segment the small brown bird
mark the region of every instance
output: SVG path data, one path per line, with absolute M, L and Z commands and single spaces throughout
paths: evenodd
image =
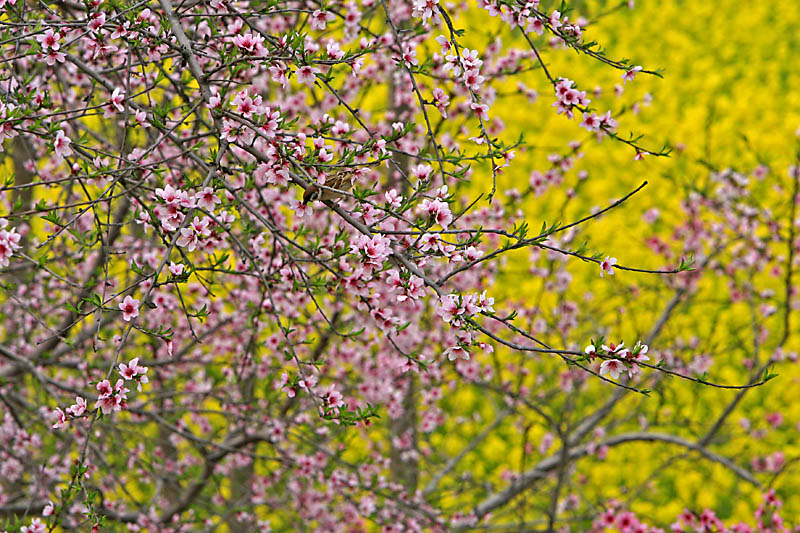
M 367 163 L 360 167 L 344 168 L 328 175 L 322 185 L 329 188 L 346 192 L 352 189 L 354 180 L 358 176 L 366 171 L 365 167 L 377 165 L 381 162 L 375 162 Z M 318 200 L 321 201 L 328 201 L 337 200 L 344 197 L 344 194 L 310 184 L 306 189 L 303 196 L 303 204 Z
M 353 187 L 353 181 L 358 169 L 345 169 L 334 173 L 326 177 L 324 186 L 347 192 Z M 321 188 L 311 183 L 306 189 L 303 196 L 303 204 L 318 200 L 323 201 L 336 200 L 344 197 L 344 194 Z

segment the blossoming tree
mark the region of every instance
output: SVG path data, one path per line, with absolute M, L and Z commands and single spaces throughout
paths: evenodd
M 584 243 L 583 232 L 647 192 L 638 182 L 620 199 L 561 223 L 545 222 L 525 208 L 548 188 L 562 192 L 564 213 L 587 177 L 576 169 L 584 141 L 626 144 L 632 162 L 670 152 L 621 129 L 611 104 L 547 65 L 557 55 L 605 64 L 623 85 L 656 72 L 611 57 L 588 37 L 592 21 L 555 3 L 523 0 L 195 1 L 58 0 L 50 5 L 1 0 L 3 57 L 0 78 L 0 132 L 6 163 L 0 238 L 2 341 L 0 348 L 0 513 L 10 531 L 94 530 L 191 531 L 199 530 L 442 531 L 493 524 L 512 529 L 649 531 L 661 526 L 627 510 L 636 502 L 580 495 L 587 482 L 581 465 L 633 442 L 672 447 L 720 467 L 768 495 L 753 519 L 765 527 L 783 527 L 778 498 L 755 473 L 781 470 L 780 458 L 732 458 L 716 446 L 731 414 L 750 391 L 771 379 L 771 365 L 795 356 L 784 347 L 790 338 L 798 170 L 793 169 L 778 183 L 793 200 L 770 207 L 753 194 L 764 178 L 729 169 L 711 169 L 704 186 L 687 190 L 678 219 L 646 242 L 662 267 L 624 264 Z M 748 371 L 729 382 L 713 372 L 708 345 L 666 333 L 724 279 L 752 309 L 753 346 L 732 342 L 730 360 L 749 359 Z M 549 157 L 550 166 L 524 175 L 515 160 L 525 141 L 504 138 L 504 124 L 495 114 L 508 93 L 552 100 L 552 111 L 591 137 Z M 627 339 L 601 300 L 578 301 L 569 267 L 587 273 L 595 287 L 634 277 L 657 301 L 655 318 Z M 686 382 L 713 405 L 728 388 L 735 394 L 687 436 L 677 416 L 665 424 L 658 407 L 677 382 Z M 687 509 L 674 527 L 710 531 L 726 527 L 713 510 Z M 520 263 L 540 288 L 515 292 L 513 271 Z M 490 439 L 502 441 L 507 461 L 491 461 L 481 454 Z M 705 320 L 725 320 L 725 307 L 717 307 Z M 661 213 L 645 214 L 655 225 Z

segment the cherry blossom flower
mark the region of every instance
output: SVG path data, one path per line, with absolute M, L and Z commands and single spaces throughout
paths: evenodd
M 77 396 L 76 399 L 76 403 L 66 409 L 66 414 L 72 417 L 77 418 L 81 416 L 86 412 L 87 402 L 83 397 Z
M 550 24 L 555 31 L 559 30 L 563 24 L 561 20 L 561 14 L 559 10 L 554 10 L 551 15 L 549 20 Z
M 123 312 L 123 320 L 127 322 L 139 316 L 139 300 L 133 298 L 128 294 L 124 299 L 119 305 L 119 309 Z
M 419 64 L 417 57 L 417 53 L 415 49 L 411 46 L 406 43 L 404 43 L 401 57 L 397 59 L 408 67 L 415 66 Z
M 610 354 L 615 354 L 624 347 L 624 342 L 620 342 L 619 344 L 612 343 L 608 343 L 608 345 L 604 344 L 602 344 L 601 348 Z
M 475 111 L 478 116 L 485 121 L 489 120 L 488 110 L 489 112 L 489 106 L 485 104 L 479 104 L 475 102 L 470 103 L 470 108 Z
M 433 171 L 433 168 L 429 165 L 425 164 L 422 164 L 411 167 L 411 175 L 421 181 L 427 180 Z
M 55 51 L 59 50 L 60 46 L 59 41 L 61 37 L 60 33 L 56 32 L 51 28 L 48 28 L 43 34 L 37 35 L 36 39 L 41 45 L 44 50 L 51 50 Z
M 455 316 L 460 313 L 459 298 L 458 294 L 449 294 L 442 297 L 439 302 L 439 305 L 436 312 L 441 317 L 444 322 L 449 323 L 453 318 Z
M 632 81 L 638 72 L 643 70 L 643 66 L 635 66 L 625 72 L 622 76 L 623 84 L 628 81 Z
M 281 88 L 286 88 L 288 85 L 288 69 L 284 63 L 279 61 L 272 64 L 268 69 L 272 81 L 279 83 L 283 87 Z
M 422 18 L 423 23 L 432 18 L 434 23 L 438 25 L 439 15 L 437 8 L 438 3 L 439 5 L 439 0 L 414 0 L 413 5 L 412 16 Z
M 95 33 L 99 31 L 102 28 L 106 21 L 106 16 L 105 12 L 101 11 L 96 11 L 90 15 L 88 25 L 87 25 L 90 30 Z
M 600 264 L 601 268 L 600 277 L 602 278 L 604 275 L 604 273 L 608 273 L 610 275 L 614 275 L 614 271 L 613 267 L 617 262 L 617 258 L 607 257 Z
M 304 218 L 309 216 L 313 216 L 314 210 L 310 204 L 301 202 L 297 199 L 292 199 L 289 206 L 298 218 Z
M 235 36 L 232 41 L 235 46 L 242 50 L 251 54 L 259 55 L 263 55 L 265 52 L 263 45 L 264 37 L 259 34 L 255 34 L 248 32 L 243 34 Z
M 127 365 L 124 363 L 120 363 L 119 368 L 119 373 L 125 380 L 133 380 L 137 382 L 137 388 L 140 393 L 142 390 L 142 385 L 148 383 L 149 379 L 146 375 L 148 368 L 138 364 L 139 359 L 134 357 Z
M 595 113 L 584 113 L 583 116 L 584 118 L 580 125 L 582 127 L 590 131 L 598 132 L 600 128 L 603 123 L 602 118 L 597 116 Z
M 172 276 L 176 277 L 182 275 L 184 271 L 185 267 L 182 263 L 178 264 L 171 262 L 168 266 L 168 270 Z
M 207 217 L 200 218 L 196 217 L 187 228 L 182 228 L 179 237 L 176 242 L 177 245 L 185 248 L 189 251 L 194 251 L 200 242 L 211 235 L 210 224 L 210 219 Z
M 465 360 L 470 360 L 470 355 L 463 345 L 457 345 L 455 346 L 451 346 L 446 349 L 444 353 L 448 358 L 449 361 L 454 361 L 458 359 Z
M 125 93 L 119 88 L 115 88 L 112 94 L 108 104 L 105 109 L 104 114 L 104 118 L 109 118 L 114 116 L 118 112 L 124 112 L 123 102 L 125 101 Z
M 341 393 L 335 390 L 336 384 L 331 384 L 328 389 L 323 396 L 326 406 L 334 410 L 334 412 L 338 413 L 340 408 L 344 406 L 343 397 Z
M 494 313 L 495 311 L 493 307 L 495 301 L 493 297 L 487 296 L 487 291 L 485 290 L 477 297 L 477 305 L 480 309 L 481 312 L 490 313 Z
M 338 42 L 334 41 L 330 41 L 326 46 L 326 53 L 330 59 L 339 60 L 343 58 L 346 54 L 341 48 Z
M 21 236 L 16 230 L 15 228 L 5 229 L 8 225 L 8 220 L 0 218 L 0 266 L 5 267 L 9 265 L 11 256 L 18 250 L 21 248 L 20 242 Z
M 389 239 L 379 234 L 374 234 L 371 238 L 363 234 L 355 237 L 351 240 L 351 252 L 361 255 L 363 261 L 367 264 L 376 267 L 381 267 L 386 258 L 391 255 L 392 251 L 391 244 Z
M 447 118 L 447 113 L 446 109 L 450 102 L 450 97 L 445 93 L 443 89 L 437 87 L 433 91 L 433 104 L 441 114 L 443 118 Z
M 120 378 L 116 383 L 113 390 L 108 380 L 104 380 L 97 384 L 97 389 L 100 393 L 94 407 L 99 408 L 103 414 L 109 414 L 113 412 L 118 412 L 127 407 L 127 394 L 129 391 L 124 385 L 124 381 Z
M 54 429 L 58 429 L 62 427 L 66 424 L 66 418 L 65 414 L 61 409 L 57 407 L 52 414 L 54 421 L 52 428 Z
M 37 518 L 33 518 L 30 525 L 21 527 L 20 532 L 23 533 L 46 533 L 48 530 L 46 524 L 41 522 L 41 518 L 35 517 Z
M 391 207 L 395 209 L 399 208 L 402 204 L 403 200 L 403 196 L 395 189 L 391 189 L 384 194 L 385 202 Z
M 64 63 L 66 58 L 65 54 L 55 49 L 51 49 L 47 51 L 44 57 L 45 58 L 45 62 L 48 66 L 52 66 L 58 63 Z
M 128 31 L 130 27 L 130 21 L 125 21 L 122 23 L 116 25 L 114 29 L 110 35 L 111 39 L 120 39 L 125 37 L 128 35 Z
M 441 51 L 442 55 L 447 55 L 452 48 L 452 44 L 448 38 L 444 35 L 438 35 L 435 40 L 441 47 Z
M 427 214 L 434 222 L 439 224 L 446 229 L 452 221 L 453 219 L 452 213 L 448 204 L 447 203 L 437 199 L 432 200 L 424 199 L 419 206 L 418 211 Z
M 527 25 L 525 29 L 526 32 L 531 33 L 531 32 L 541 36 L 544 32 L 545 26 L 543 22 L 540 18 L 536 17 L 529 17 L 527 20 Z
M 57 134 L 53 142 L 54 152 L 58 158 L 63 158 L 72 155 L 72 151 L 70 147 L 71 141 L 64 133 L 62 129 L 55 133 Z
M 646 361 L 650 359 L 644 355 L 647 354 L 649 349 L 648 345 L 642 343 L 638 340 L 632 351 L 632 355 L 636 357 L 642 357 L 642 359 L 636 359 L 640 361 Z
M 330 12 L 317 9 L 313 12 L 309 18 L 309 24 L 312 29 L 320 31 L 325 30 L 328 22 L 335 20 L 335 15 Z
M 122 377 L 127 380 L 131 380 L 136 376 L 137 372 L 138 358 L 134 358 L 127 366 L 125 363 L 120 363 L 119 368 L 119 372 Z
M 317 68 L 307 65 L 302 67 L 298 70 L 296 74 L 298 82 L 312 87 L 316 79 L 316 75 L 320 72 Z
M 213 211 L 216 205 L 221 203 L 221 199 L 215 195 L 215 191 L 210 187 L 206 187 L 195 196 L 195 204 L 200 207 L 209 211 Z
M 602 376 L 609 376 L 613 379 L 618 379 L 621 373 L 625 370 L 625 366 L 620 360 L 614 359 L 608 359 L 601 363 L 599 374 Z

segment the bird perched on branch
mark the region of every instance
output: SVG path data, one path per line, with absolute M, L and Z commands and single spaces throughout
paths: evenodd
M 371 162 L 359 167 L 350 167 L 339 170 L 327 176 L 323 184 L 326 188 L 322 188 L 310 183 L 303 194 L 303 204 L 318 200 L 321 201 L 330 201 L 339 199 L 345 196 L 342 192 L 338 192 L 330 190 L 328 188 L 346 192 L 350 190 L 353 186 L 354 179 L 362 173 L 366 171 L 366 167 L 380 164 L 380 162 Z

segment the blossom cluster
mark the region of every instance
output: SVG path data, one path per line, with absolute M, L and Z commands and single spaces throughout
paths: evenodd
M 612 343 L 605 344 L 600 341 L 598 348 L 598 343 L 592 343 L 585 348 L 584 352 L 592 361 L 596 358 L 602 359 L 599 369 L 600 376 L 608 376 L 613 379 L 618 379 L 623 372 L 627 372 L 628 378 L 632 378 L 641 371 L 638 363 L 643 363 L 649 361 L 648 350 L 648 345 L 637 341 L 636 345 L 631 349 L 624 346 L 624 341 L 618 344 Z
M 12 255 L 21 248 L 20 242 L 21 236 L 16 230 L 15 228 L 6 229 L 8 226 L 8 222 L 5 218 L 0 218 L 0 266 L 5 267 L 9 266 L 9 260 Z

